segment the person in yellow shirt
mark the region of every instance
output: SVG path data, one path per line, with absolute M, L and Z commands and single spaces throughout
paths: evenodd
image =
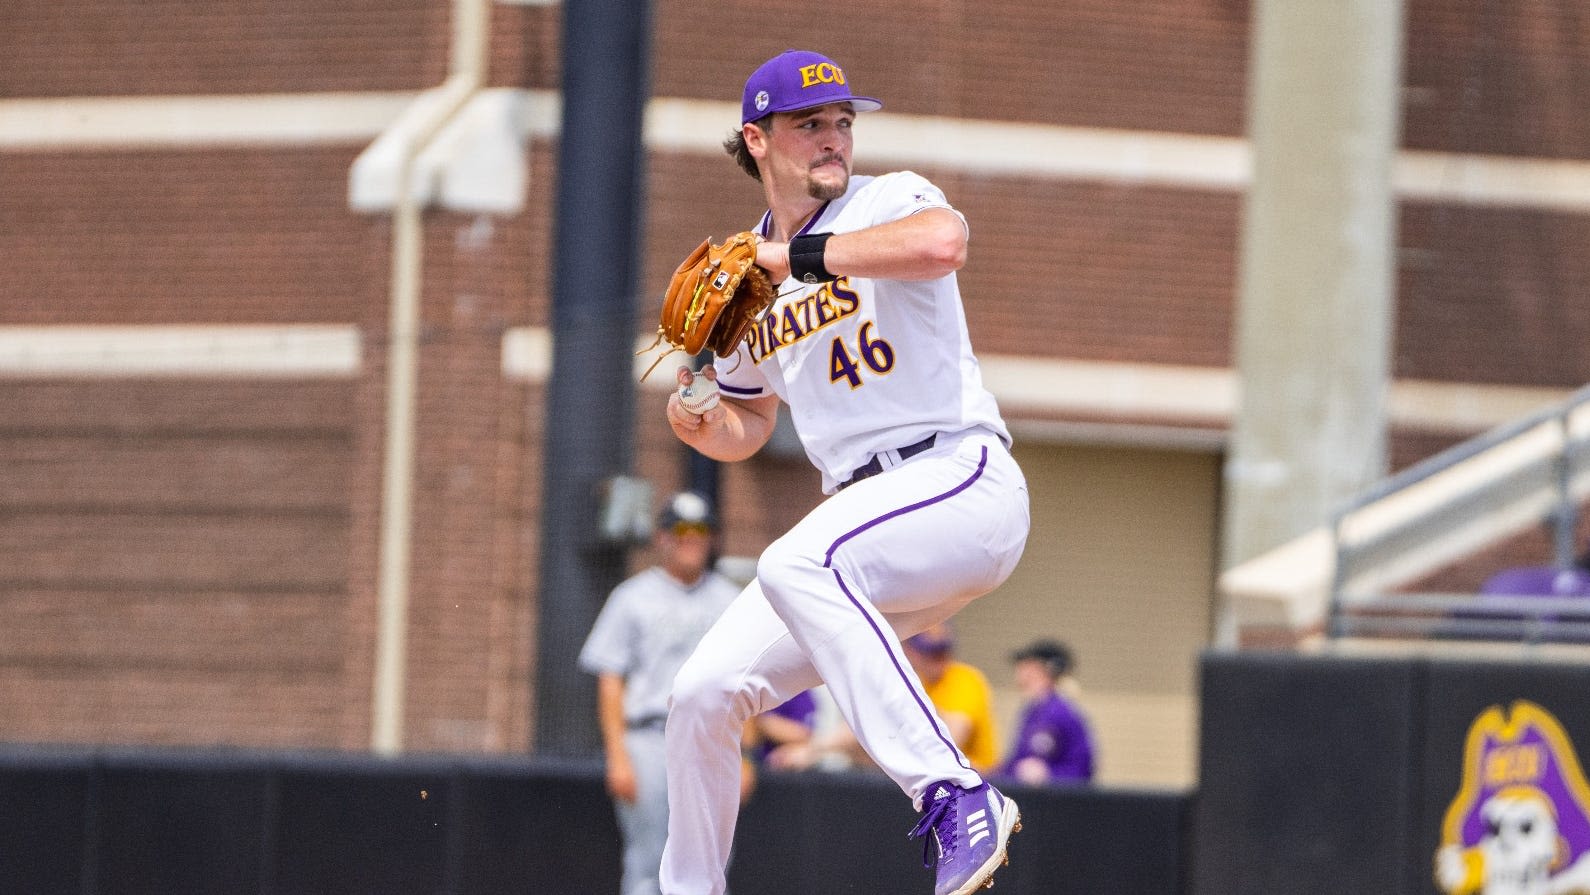
M 999 740 L 995 729 L 992 690 L 987 678 L 978 668 L 955 658 L 953 630 L 946 624 L 939 624 L 903 641 L 906 655 L 924 686 L 926 693 L 948 726 L 952 738 L 978 772 L 990 770 L 998 764 Z
M 992 770 L 998 763 L 999 740 L 994 721 L 992 689 L 985 675 L 978 668 L 954 658 L 954 635 L 948 625 L 940 624 L 902 641 L 907 658 L 923 684 L 925 692 L 948 727 L 950 736 L 978 772 Z M 804 741 L 775 749 L 768 757 L 768 766 L 776 770 L 801 770 L 821 765 L 832 768 L 875 768 L 850 729 L 840 720 L 832 727 Z

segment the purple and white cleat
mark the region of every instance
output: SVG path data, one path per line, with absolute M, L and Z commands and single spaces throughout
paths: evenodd
M 1021 829 L 1020 814 L 1016 804 L 986 782 L 973 789 L 965 789 L 946 781 L 930 785 L 923 796 L 924 808 L 922 817 L 910 834 L 910 838 L 929 837 L 924 844 L 924 866 L 934 868 L 936 873 L 935 895 L 967 895 L 980 888 L 993 886 L 993 872 L 1008 861 L 1007 845 L 1010 835 Z

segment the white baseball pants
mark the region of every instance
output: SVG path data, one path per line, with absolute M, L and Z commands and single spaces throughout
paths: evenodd
M 663 895 L 722 895 L 739 805 L 739 736 L 745 720 L 807 689 L 826 682 L 839 710 L 872 759 L 916 802 L 927 785 L 942 779 L 973 787 L 982 780 L 954 743 L 902 651 L 900 640 L 947 618 L 1009 577 L 1025 545 L 1029 524 L 1028 491 L 1020 469 L 996 435 L 980 432 L 941 438 L 935 447 L 880 475 L 857 482 L 826 500 L 761 555 L 757 577 L 711 628 L 676 678 L 665 736 L 670 817 L 660 876 Z

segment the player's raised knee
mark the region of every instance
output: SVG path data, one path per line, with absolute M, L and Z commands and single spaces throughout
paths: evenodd
M 731 680 L 708 662 L 703 661 L 697 656 L 686 662 L 674 678 L 670 698 L 670 724 L 677 719 L 720 719 L 726 715 L 736 716 L 742 720 L 751 716 L 749 694 L 734 686 Z
M 758 580 L 765 595 L 776 604 L 782 590 L 812 574 L 827 574 L 823 567 L 823 557 L 813 554 L 808 550 L 800 549 L 790 538 L 783 538 L 770 545 L 758 559 L 757 568 Z

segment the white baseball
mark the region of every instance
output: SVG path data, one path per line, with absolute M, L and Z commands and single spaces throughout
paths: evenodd
M 682 407 L 693 414 L 702 415 L 719 405 L 719 389 L 714 380 L 697 375 L 690 384 L 680 387 L 679 394 Z

